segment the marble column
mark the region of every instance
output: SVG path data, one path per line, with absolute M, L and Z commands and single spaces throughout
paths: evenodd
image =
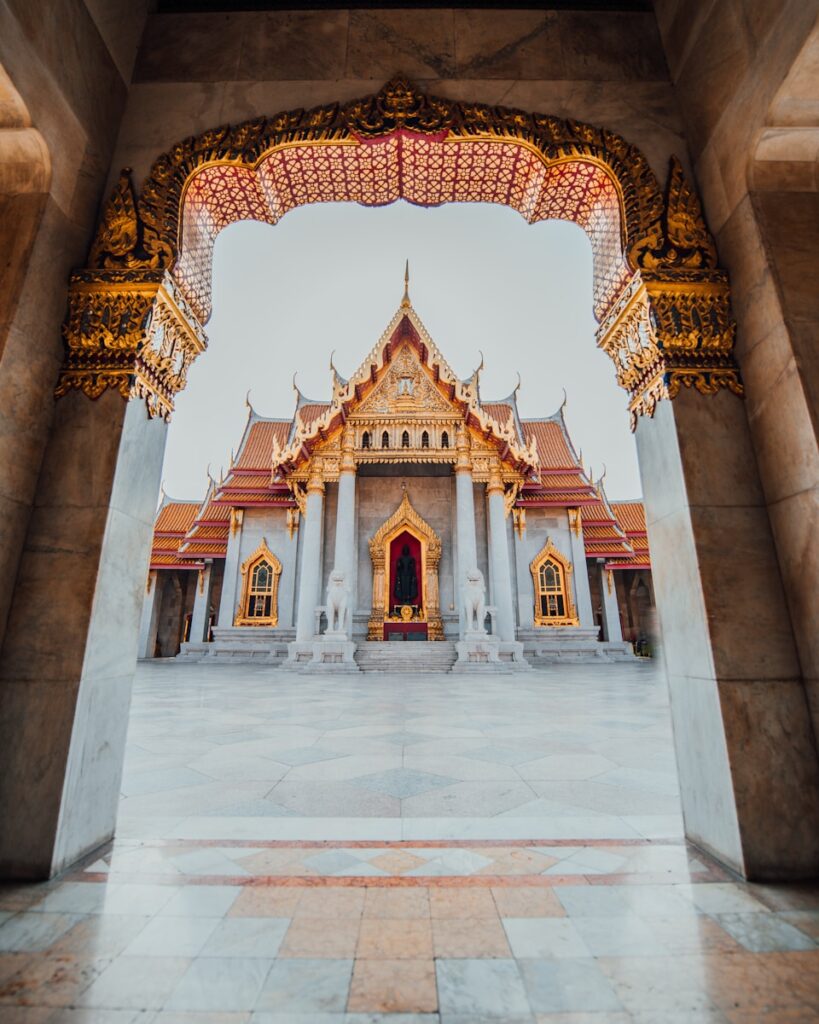
M 496 471 L 491 473 L 487 488 L 487 497 L 489 528 L 489 551 L 493 585 L 492 589 L 491 602 L 496 608 L 498 635 L 503 642 L 515 641 L 515 628 L 508 540 L 507 535 L 503 485 L 500 473 Z
M 575 593 L 575 601 L 580 628 L 596 629 L 594 618 L 586 560 L 582 521 L 579 509 L 569 509 L 570 543 L 571 556 L 574 569 L 573 573 Z
M 208 632 L 210 612 L 212 581 L 212 561 L 207 561 L 199 574 L 196 586 L 191 622 L 189 642 L 194 643 L 201 643 L 208 640 Z
M 457 444 L 458 454 L 455 468 L 456 480 L 456 512 L 457 562 L 458 566 L 455 599 L 459 609 L 461 604 L 461 588 L 465 580 L 466 572 L 472 568 L 477 568 L 477 547 L 475 523 L 474 490 L 470 452 L 469 437 L 465 427 L 460 425 L 457 434 Z M 461 611 L 460 629 L 463 634 L 463 616 Z
M 56 402 L 54 425 L 42 469 L 11 609 L 0 669 L 0 749 L 3 753 L 3 770 L 0 774 L 0 822 L 14 822 L 14 828 L 0 828 L 0 876 L 34 879 L 48 878 L 112 838 L 116 820 L 139 627 L 167 429 L 162 418 L 148 419 L 143 401 L 125 402 L 118 392 L 108 389 L 95 402 L 75 391 Z
M 163 585 L 159 574 L 155 571 L 150 571 L 149 576 L 148 588 L 144 598 L 141 615 L 137 657 L 141 659 L 148 659 L 154 656 Z
M 353 609 L 356 603 L 354 597 L 356 539 L 355 534 L 356 465 L 354 457 L 353 436 L 351 430 L 345 430 L 342 442 L 342 458 L 340 466 L 338 485 L 334 561 L 334 568 L 343 572 L 349 599 L 349 608 L 347 626 L 348 635 L 351 635 Z
M 240 582 L 240 562 L 243 513 L 243 509 L 232 509 L 226 554 L 220 603 L 217 618 L 218 627 L 232 627 L 237 613 L 241 596 L 239 592 Z
M 623 638 L 615 583 L 613 572 L 605 568 L 605 561 L 599 560 L 598 567 L 602 600 L 603 628 L 604 635 L 603 639 L 610 642 L 623 643 Z
M 726 390 L 707 396 L 684 387 L 673 401 L 660 401 L 653 417 L 639 417 L 636 432 L 655 587 L 670 694 L 671 712 L 686 836 L 750 879 L 789 879 L 815 876 L 819 868 L 819 766 L 808 704 L 750 436 L 744 403 Z
M 322 528 L 324 509 L 324 485 L 319 466 L 314 466 L 311 476 L 307 484 L 306 506 L 301 528 L 302 533 L 301 559 L 297 608 L 296 635 L 297 642 L 313 640 L 315 627 L 315 610 L 319 603 Z

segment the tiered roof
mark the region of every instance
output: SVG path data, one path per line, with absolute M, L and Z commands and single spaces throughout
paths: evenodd
M 296 411 L 289 419 L 263 418 L 248 404 L 248 417 L 237 454 L 233 456 L 226 476 L 218 484 L 211 480 L 203 503 L 164 500 L 155 523 L 151 568 L 199 568 L 205 559 L 225 558 L 232 508 L 296 507 L 287 478 L 333 432 L 379 383 L 401 345 L 411 345 L 435 386 L 469 426 L 496 447 L 500 458 L 524 478 L 515 505 L 520 508 L 580 508 L 587 558 L 603 558 L 610 569 L 650 567 L 643 503 L 638 501 L 609 503 L 601 481 L 591 481 L 569 436 L 564 415 L 565 400 L 558 411 L 546 418 L 521 419 L 517 406 L 517 388 L 507 398 L 482 402 L 480 395 L 480 367 L 466 380 L 458 379 L 419 320 L 405 291 L 404 299 L 382 337 L 348 381 L 332 367 L 333 393 L 330 403 L 306 399 L 297 388 Z
M 644 504 L 639 500 L 611 502 L 610 506 L 617 518 L 618 524 L 626 536 L 633 553 L 631 557 L 625 560 L 620 559 L 607 563 L 607 568 L 618 569 L 632 568 L 637 569 L 647 569 L 651 568 Z
M 180 500 L 163 497 L 155 521 L 150 562 L 150 569 L 199 569 L 202 563 L 182 560 L 179 556 L 179 547 L 194 522 L 201 502 Z
M 592 501 L 582 506 L 581 511 L 585 551 L 587 558 L 627 559 L 632 556 L 633 552 L 625 532 L 620 525 L 614 512 L 606 496 L 601 477 L 594 486 L 594 497 Z
M 198 508 L 194 521 L 179 548 L 179 558 L 199 560 L 224 558 L 226 554 L 231 514 L 231 506 L 218 503 L 215 499 L 217 488 L 216 482 L 211 479 L 205 498 Z

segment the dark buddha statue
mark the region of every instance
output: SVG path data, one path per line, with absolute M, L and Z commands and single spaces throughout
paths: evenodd
M 405 544 L 396 564 L 394 594 L 395 601 L 401 604 L 414 604 L 418 595 L 418 584 L 415 559 L 410 554 L 409 545 Z

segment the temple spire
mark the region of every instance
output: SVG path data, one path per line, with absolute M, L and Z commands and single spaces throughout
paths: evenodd
M 404 292 L 401 304 L 402 308 L 409 308 L 411 305 L 409 294 L 409 263 L 407 258 L 405 265 L 404 286 Z

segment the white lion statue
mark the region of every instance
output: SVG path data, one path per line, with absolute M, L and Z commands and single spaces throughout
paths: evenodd
M 348 594 L 344 571 L 335 568 L 330 575 L 327 589 L 326 606 L 326 611 L 328 623 L 326 632 L 345 632 L 348 607 Z
M 485 596 L 485 587 L 483 575 L 477 568 L 467 569 L 465 581 L 462 586 L 462 607 L 464 619 L 464 628 L 466 632 L 472 632 L 485 633 L 484 621 L 486 613 Z

